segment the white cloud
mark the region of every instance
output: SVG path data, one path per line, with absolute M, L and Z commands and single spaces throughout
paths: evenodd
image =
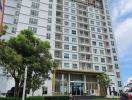
M 118 49 L 121 57 L 123 57 L 129 54 L 130 52 L 132 55 L 131 51 L 132 43 L 132 17 L 129 17 L 126 15 L 131 14 L 132 14 L 132 0 L 113 0 L 112 11 L 112 20 L 114 24 L 115 35 L 117 42 Z M 121 19 L 123 18 L 123 20 L 119 20 Z

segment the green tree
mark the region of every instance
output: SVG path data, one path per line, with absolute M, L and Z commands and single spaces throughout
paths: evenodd
M 102 73 L 97 75 L 98 81 L 100 85 L 100 91 L 101 95 L 106 97 L 107 93 L 107 89 L 112 83 L 112 81 L 109 76 L 105 73 Z
M 0 63 L 4 68 L 13 78 L 15 82 L 15 89 L 14 96 L 17 97 L 19 96 L 20 91 L 23 86 L 24 80 L 24 71 L 26 66 L 28 67 L 27 82 L 27 89 L 33 89 L 33 91 L 34 91 L 39 88 L 42 84 L 44 84 L 45 79 L 47 79 L 49 75 L 49 72 L 53 70 L 55 66 L 54 62 L 51 55 L 49 51 L 50 50 L 50 46 L 49 42 L 40 40 L 39 38 L 35 37 L 31 30 L 23 30 L 15 37 L 13 37 L 6 41 L 6 46 L 0 50 Z

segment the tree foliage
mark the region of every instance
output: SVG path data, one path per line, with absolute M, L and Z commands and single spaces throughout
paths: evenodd
M 102 73 L 97 75 L 98 81 L 100 85 L 100 92 L 102 96 L 106 96 L 107 94 L 107 89 L 112 83 L 112 81 L 109 76 L 105 73 Z
M 28 67 L 27 82 L 27 89 L 33 89 L 33 91 L 34 91 L 39 88 L 42 84 L 44 84 L 45 79 L 47 79 L 50 71 L 55 67 L 55 65 L 51 55 L 49 51 L 50 50 L 50 46 L 49 42 L 40 40 L 39 38 L 35 37 L 31 30 L 23 30 L 15 37 L 13 37 L 6 41 L 6 46 L 3 47 L 0 51 L 0 63 L 9 74 L 14 78 L 15 82 L 15 89 L 14 96 L 18 96 L 21 88 L 23 87 L 24 79 L 24 71 L 26 66 Z

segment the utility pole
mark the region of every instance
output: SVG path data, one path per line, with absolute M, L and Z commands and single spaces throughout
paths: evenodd
M 27 75 L 27 67 L 26 65 L 25 71 L 24 80 L 23 93 L 22 100 L 25 100 L 25 97 L 26 87 Z

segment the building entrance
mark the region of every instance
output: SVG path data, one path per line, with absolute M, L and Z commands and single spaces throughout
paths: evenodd
M 71 89 L 72 96 L 73 95 L 83 95 L 83 91 L 84 87 L 83 83 L 79 82 L 72 82 L 70 83 Z

